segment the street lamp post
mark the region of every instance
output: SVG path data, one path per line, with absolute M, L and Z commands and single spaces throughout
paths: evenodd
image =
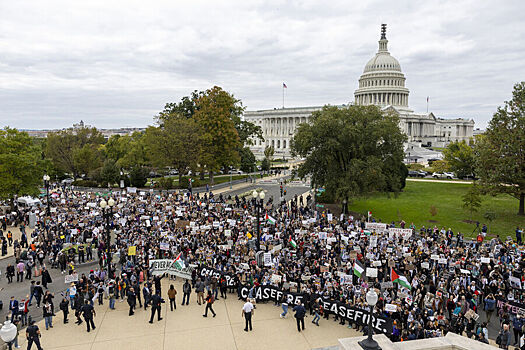
M 366 299 L 369 306 L 370 306 L 370 310 L 368 326 L 368 338 L 365 339 L 357 343 L 365 350 L 382 350 L 378 344 L 372 337 L 373 333 L 372 322 L 373 311 L 374 307 L 377 303 L 378 297 L 377 293 L 375 292 L 373 288 L 370 288 L 366 295 Z
M 44 184 L 46 188 L 46 192 L 47 210 L 47 215 L 50 216 L 50 208 L 49 191 L 49 186 L 50 176 L 46 174 L 43 177 Z
M 252 194 L 253 199 L 254 197 L 257 219 L 257 241 L 256 245 L 257 251 L 260 251 L 260 212 L 261 208 L 263 205 L 263 201 L 265 197 L 265 195 L 264 191 L 257 192 L 255 189 Z M 259 201 L 260 198 L 260 203 Z
M 112 260 L 110 247 L 111 243 L 110 230 L 110 219 L 113 214 L 113 206 L 115 205 L 115 201 L 111 198 L 106 202 L 103 198 L 100 203 L 100 207 L 103 213 L 103 219 L 105 220 L 106 232 L 106 239 L 107 269 L 108 279 L 111 275 L 111 260 Z

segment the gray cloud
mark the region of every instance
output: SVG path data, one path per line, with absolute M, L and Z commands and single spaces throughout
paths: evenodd
M 80 3 L 61 1 L 34 1 L 2 3 L 0 25 L 0 124 L 29 129 L 66 127 L 81 119 L 97 127 L 143 126 L 153 123 L 153 116 L 169 101 L 177 101 L 195 89 L 202 90 L 217 84 L 236 95 L 248 109 L 281 107 L 282 81 L 287 83 L 286 106 L 300 106 L 347 103 L 351 101 L 364 65 L 376 53 L 380 23 L 388 23 L 389 51 L 399 60 L 407 78 L 411 107 L 416 111 L 426 110 L 426 97 L 430 95 L 430 108 L 437 116 L 474 118 L 478 126 L 484 127 L 497 107 L 510 98 L 513 84 L 523 79 L 525 71 L 523 39 L 525 32 L 521 18 L 525 4 L 518 0 L 481 2 L 472 0 L 371 2 L 343 1 L 231 1 L 223 2 L 197 1 L 187 2 L 157 1 L 153 4 L 136 1 L 95 1 Z

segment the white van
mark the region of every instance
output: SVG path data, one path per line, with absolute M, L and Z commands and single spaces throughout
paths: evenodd
M 25 208 L 41 207 L 43 206 L 42 202 L 38 199 L 37 199 L 27 196 L 23 197 L 19 197 L 17 200 L 18 207 L 19 206 Z

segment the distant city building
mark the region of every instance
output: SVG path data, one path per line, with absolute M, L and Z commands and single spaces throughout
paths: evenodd
M 438 118 L 432 113 L 416 113 L 408 107 L 409 90 L 405 86 L 405 78 L 398 60 L 391 56 L 388 50 L 386 35 L 386 25 L 382 25 L 378 52 L 365 66 L 364 71 L 359 80 L 358 88 L 354 94 L 354 104 L 359 105 L 377 105 L 386 113 L 393 113 L 399 116 L 400 122 L 400 127 L 408 137 L 408 142 L 412 144 L 422 144 L 426 146 L 443 147 L 453 141 L 468 140 L 473 137 L 474 120 L 461 118 L 451 119 Z M 245 120 L 252 122 L 262 128 L 265 141 L 256 140 L 250 148 L 257 158 L 262 158 L 266 146 L 274 146 L 276 157 L 290 157 L 290 141 L 294 134 L 297 125 L 308 121 L 312 113 L 323 108 L 319 107 L 306 107 L 288 108 L 253 111 L 247 111 L 244 115 Z
M 107 140 L 114 135 L 120 135 L 122 136 L 131 135 L 135 132 L 141 132 L 146 130 L 146 128 L 117 128 L 113 129 L 98 129 Z M 64 129 L 51 129 L 47 130 L 22 130 L 27 132 L 29 136 L 39 138 L 46 138 L 49 133 L 53 132 L 57 132 L 61 130 L 66 130 Z M 81 120 L 78 124 L 73 124 L 73 128 L 82 128 L 84 127 L 91 128 L 92 126 L 86 124 Z

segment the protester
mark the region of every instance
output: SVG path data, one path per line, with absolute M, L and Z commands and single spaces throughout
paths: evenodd
M 175 300 L 177 292 L 173 284 L 171 284 L 169 289 L 168 291 L 168 295 L 170 303 L 170 308 L 172 312 L 175 308 L 176 310 L 176 300 Z
M 214 318 L 216 315 L 216 314 L 212 307 L 214 302 L 214 297 L 211 292 L 209 290 L 206 299 L 206 305 L 205 312 L 203 316 L 203 317 L 207 317 L 208 311 L 209 309 L 212 313 Z

